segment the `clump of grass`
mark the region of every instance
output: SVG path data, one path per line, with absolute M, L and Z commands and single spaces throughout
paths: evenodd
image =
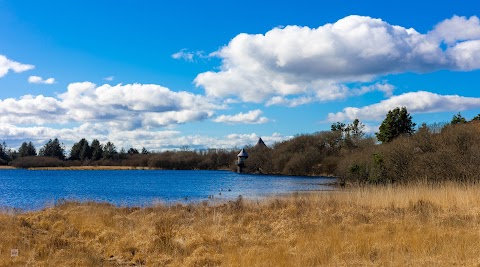
M 40 211 L 20 213 L 15 211 L 4 211 L 0 213 L 0 266 L 203 266 L 423 266 L 478 265 L 480 261 L 480 185 L 443 184 L 435 186 L 429 185 L 354 188 L 345 191 L 325 192 L 313 194 L 300 194 L 257 201 L 242 199 L 228 202 L 167 205 L 158 205 L 142 208 L 117 207 L 103 203 L 83 203 L 67 202 Z M 14 248 L 19 250 L 19 257 L 11 257 L 9 251 Z

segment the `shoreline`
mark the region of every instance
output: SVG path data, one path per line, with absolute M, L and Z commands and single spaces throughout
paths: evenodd
M 27 168 L 27 170 L 158 170 L 158 169 L 147 167 L 122 166 L 71 166 L 67 167 L 35 167 Z
M 4 165 L 0 166 L 0 170 L 5 170 L 18 169 L 18 168 L 11 166 L 2 166 Z
M 54 167 L 38 167 L 20 168 L 12 166 L 0 166 L 0 170 L 36 170 L 64 170 L 62 171 L 71 170 L 75 171 L 80 170 L 158 170 L 181 171 L 227 171 L 236 173 L 237 172 L 227 169 L 217 169 L 213 170 L 203 169 L 191 169 L 187 170 L 179 169 L 168 169 L 147 167 L 133 166 L 121 166 L 108 165 L 104 166 L 76 166 Z M 247 175 L 256 175 L 263 176 L 261 175 L 274 176 L 304 177 L 319 178 L 323 178 L 336 179 L 337 177 L 333 175 L 324 174 L 322 175 L 288 175 L 273 173 L 272 174 L 266 173 L 241 173 Z M 338 182 L 333 182 L 332 185 L 338 185 Z

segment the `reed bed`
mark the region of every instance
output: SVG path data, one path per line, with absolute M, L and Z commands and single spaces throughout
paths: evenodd
M 158 204 L 143 208 L 116 207 L 105 203 L 86 203 L 66 202 L 39 211 L 25 212 L 6 210 L 0 213 L 0 266 L 480 266 L 480 185 L 462 185 L 453 183 L 433 186 L 429 185 L 412 185 L 397 187 L 370 187 L 349 189 L 340 191 L 297 194 L 260 200 L 247 200 L 240 198 L 234 201 L 168 205 Z M 18 256 L 11 257 L 11 249 L 18 249 Z

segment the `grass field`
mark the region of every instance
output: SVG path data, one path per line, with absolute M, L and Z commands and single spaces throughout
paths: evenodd
M 372 187 L 351 189 L 342 191 L 301 194 L 257 201 L 240 199 L 224 203 L 203 203 L 187 205 L 156 205 L 144 208 L 123 208 L 100 203 L 64 203 L 41 211 L 29 212 L 4 211 L 0 213 L 0 266 L 221 266 L 480 266 L 480 186 L 475 185 L 467 186 L 449 184 L 437 186 Z M 19 256 L 11 257 L 11 249 L 18 249 Z

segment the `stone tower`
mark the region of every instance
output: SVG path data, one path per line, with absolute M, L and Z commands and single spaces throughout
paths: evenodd
M 244 150 L 246 149 L 242 149 L 237 156 L 238 157 L 237 162 L 237 171 L 238 173 L 242 173 L 245 166 L 245 161 L 248 157 L 248 153 Z

